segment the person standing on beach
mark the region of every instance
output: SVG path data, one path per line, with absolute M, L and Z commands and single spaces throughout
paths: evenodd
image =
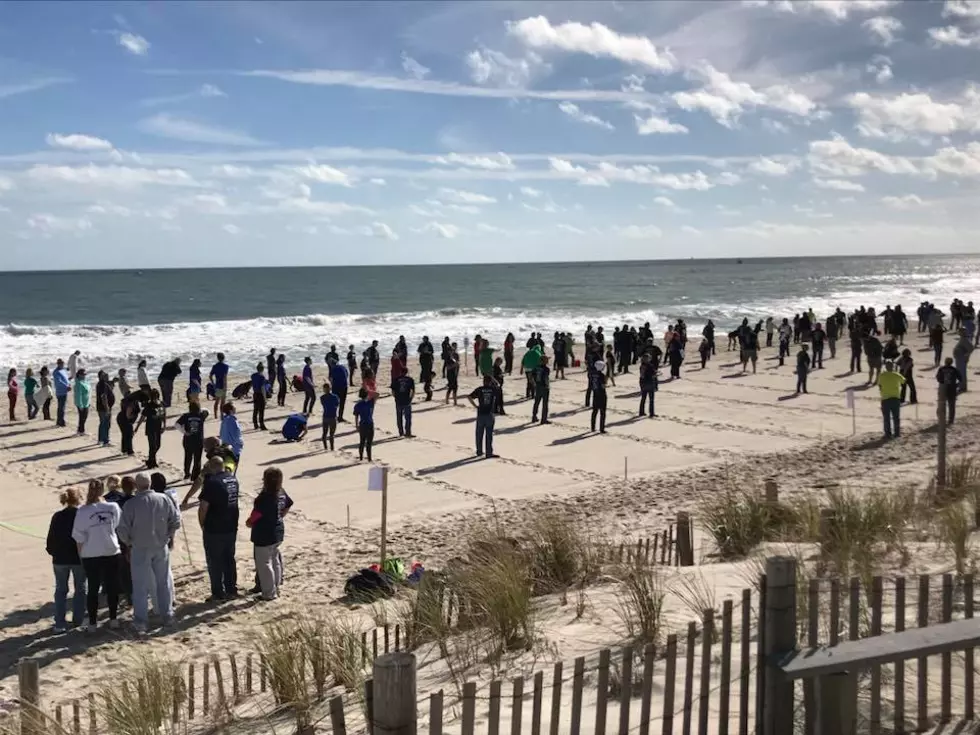
M 348 385 L 354 385 L 354 375 L 357 371 L 357 354 L 354 350 L 354 345 L 351 345 L 347 350 L 347 371 Z
M 59 634 L 67 631 L 67 601 L 70 578 L 74 589 L 72 609 L 72 627 L 77 628 L 83 625 L 86 611 L 86 580 L 79 553 L 78 544 L 72 536 L 74 522 L 81 499 L 80 491 L 72 486 L 61 493 L 59 499 L 63 508 L 52 515 L 46 539 L 46 550 L 52 560 L 55 582 L 54 605 L 54 633 Z
M 182 372 L 181 365 L 181 359 L 177 357 L 168 362 L 164 363 L 158 376 L 158 383 L 163 407 L 167 409 L 171 408 L 174 386 L 176 379 Z
M 34 374 L 32 368 L 28 367 L 25 374 L 25 378 L 23 386 L 28 420 L 35 418 L 37 416 L 39 409 L 38 403 L 35 397 L 38 385 L 38 381 L 34 378 Z
M 222 414 L 219 432 L 219 447 L 228 447 L 231 451 L 234 462 L 234 469 L 230 470 L 233 474 L 237 473 L 244 447 L 244 440 L 242 427 L 237 417 L 235 405 L 228 401 L 222 407 Z M 208 443 L 205 439 L 205 452 L 207 452 Z M 209 460 L 212 455 L 206 455 Z
M 419 361 L 421 374 L 419 382 L 424 385 L 431 384 L 431 375 L 433 374 L 434 360 L 434 348 L 427 335 L 422 337 L 422 341 L 417 348 L 417 353 Z M 431 396 L 426 399 L 431 401 Z
M 826 322 L 825 329 L 830 356 L 830 360 L 836 358 L 836 344 L 840 334 L 838 320 L 832 315 Z
M 514 355 L 514 346 L 516 339 L 513 333 L 508 333 L 505 339 L 503 347 L 504 363 L 504 371 L 508 376 L 512 374 Z
M 68 359 L 68 375 L 70 380 L 74 380 L 76 374 L 80 365 L 80 358 L 81 352 L 76 349 Z
M 495 357 L 492 369 L 492 376 L 496 385 L 498 398 L 497 405 L 495 411 L 495 415 L 506 415 L 505 409 L 504 386 L 505 375 L 503 368 L 503 359 L 500 357 Z
M 115 396 L 112 384 L 109 379 L 108 374 L 100 369 L 96 386 L 96 407 L 99 420 L 98 431 L 98 440 L 101 445 L 106 447 L 110 446 L 110 432 L 112 420 L 112 410 L 115 404 Z
M 535 345 L 527 350 L 522 358 L 520 372 L 526 376 L 526 387 L 525 400 L 534 398 L 535 392 L 534 371 L 540 363 L 543 355 L 541 350 Z
M 812 361 L 812 365 L 814 369 L 823 369 L 823 358 L 824 346 L 826 338 L 826 333 L 820 323 L 815 323 L 811 335 L 811 340 L 813 352 Z
M 56 425 L 60 427 L 67 426 L 65 417 L 65 413 L 70 385 L 71 379 L 67 370 L 65 369 L 63 361 L 59 359 L 52 376 L 54 385 L 57 404 Z
M 811 360 L 807 350 L 807 344 L 802 344 L 800 350 L 797 355 L 796 364 L 797 382 L 795 394 L 799 395 L 801 393 L 807 393 L 807 379 L 811 364 Z
M 333 393 L 338 400 L 338 409 L 336 415 L 337 421 L 342 423 L 346 421 L 344 414 L 348 393 L 348 387 L 352 382 L 352 375 L 345 366 L 338 361 L 329 366 L 329 381 Z
M 446 376 L 447 384 L 445 402 L 447 405 L 451 396 L 454 405 L 458 405 L 458 381 L 460 369 L 459 358 L 456 343 L 453 342 L 450 355 L 446 365 Z
M 108 607 L 110 628 L 119 628 L 119 623 L 117 619 L 120 588 L 120 566 L 121 550 L 116 531 L 121 517 L 120 505 L 103 500 L 104 488 L 102 481 L 93 479 L 89 481 L 85 504 L 77 510 L 72 529 L 72 537 L 77 544 L 80 559 L 84 570 L 87 583 L 87 601 L 88 623 L 86 630 L 91 633 L 96 631 L 101 590 L 105 591 Z
M 467 398 L 471 405 L 477 409 L 476 426 L 476 455 L 491 458 L 495 456 L 493 452 L 493 437 L 495 421 L 494 409 L 497 401 L 497 388 L 490 373 L 483 376 L 483 384 L 472 391 Z
M 881 407 L 884 423 L 884 434 L 886 439 L 898 438 L 900 434 L 901 390 L 905 382 L 904 378 L 899 373 L 895 372 L 893 363 L 890 361 L 885 364 L 885 369 L 878 378 L 878 383 L 881 402 Z
M 899 373 L 905 379 L 905 383 L 902 385 L 900 397 L 901 403 L 905 402 L 907 389 L 910 393 L 909 400 L 910 405 L 917 404 L 917 396 L 913 370 L 914 362 L 910 349 L 904 349 L 896 365 Z
M 240 490 L 237 478 L 225 470 L 222 457 L 216 456 L 208 460 L 207 475 L 201 490 L 198 517 L 202 533 L 211 592 L 206 602 L 217 602 L 238 597 L 237 570 L 235 553 L 239 518 L 239 498 Z
M 953 358 L 946 358 L 944 366 L 937 370 L 936 379 L 940 386 L 941 399 L 946 402 L 946 420 L 948 426 L 952 426 L 955 419 L 957 395 L 961 392 L 960 387 L 963 381 L 963 375 L 954 365 Z
M 251 375 L 250 379 L 252 388 L 253 404 L 253 411 L 252 416 L 253 430 L 267 431 L 264 421 L 267 398 L 267 382 L 262 362 L 256 364 L 256 371 Z
M 273 374 L 278 385 L 277 405 L 280 407 L 285 407 L 288 387 L 288 382 L 285 364 L 286 355 L 279 353 L 274 366 L 275 373 L 270 373 L 270 381 L 271 383 Z
M 137 633 L 145 633 L 148 625 L 148 597 L 152 597 L 156 604 L 156 613 L 160 616 L 165 627 L 173 622 L 173 603 L 171 593 L 173 586 L 169 550 L 173 544 L 174 535 L 181 525 L 180 515 L 173 501 L 164 494 L 154 492 L 150 486 L 150 479 L 144 472 L 135 476 L 136 492 L 123 508 L 117 533 L 120 541 L 128 546 L 132 587 L 133 623 Z
M 176 425 L 182 432 L 184 456 L 183 462 L 184 474 L 184 480 L 196 480 L 201 471 L 201 465 L 204 446 L 204 427 L 208 412 L 202 412 L 199 406 L 192 404 L 187 412 L 178 418 Z
M 203 390 L 203 384 L 201 366 L 202 364 L 200 359 L 194 359 L 189 369 L 189 378 L 186 396 L 188 404 L 192 403 L 196 403 L 200 404 L 200 397 Z
M 275 385 L 277 378 L 277 363 L 276 348 L 270 348 L 270 352 L 266 357 L 267 374 L 270 385 Z
M 116 417 L 117 425 L 120 429 L 121 439 L 121 450 L 123 454 L 130 456 L 134 455 L 133 443 L 134 425 L 140 415 L 142 403 L 149 399 L 154 390 L 148 388 L 145 393 L 142 389 L 125 396 L 120 402 L 120 410 Z
M 373 375 L 377 376 L 380 364 L 380 354 L 378 348 L 378 341 L 374 340 L 366 352 L 369 367 Z
M 145 359 L 141 359 L 138 364 L 137 369 L 137 385 L 148 397 L 151 386 L 148 376 L 147 367 L 147 362 Z
M 43 419 L 47 421 L 51 420 L 50 409 L 52 398 L 51 382 L 47 366 L 42 366 L 39 372 L 40 385 L 35 396 L 37 402 L 41 407 L 42 415 Z
M 880 341 L 873 333 L 869 333 L 864 340 L 864 349 L 869 369 L 868 385 L 876 385 L 881 372 L 883 354 L 883 347 Z
M 644 354 L 641 360 L 639 368 L 639 384 L 641 396 L 638 416 L 644 416 L 646 403 L 649 398 L 649 417 L 656 417 L 655 410 L 655 394 L 658 390 L 657 367 L 649 354 Z M 709 350 L 707 338 L 703 338 L 704 351 L 702 353 L 702 359 L 706 360 L 707 352 Z
M 607 394 L 606 389 L 607 377 L 605 373 L 607 366 L 601 360 L 594 363 L 594 368 L 589 377 L 591 391 L 592 409 L 590 425 L 592 433 L 596 431 L 596 419 L 599 418 L 599 433 L 607 433 L 605 428 L 607 407 Z M 671 345 L 676 341 L 672 340 Z M 676 344 L 680 344 L 678 339 Z
M 488 340 L 483 339 L 479 351 L 479 374 L 492 376 L 493 372 L 494 356 L 495 350 L 490 348 Z
M 856 325 L 849 330 L 849 337 L 851 350 L 850 371 L 851 374 L 861 372 L 861 357 L 863 349 L 863 342 L 860 328 Z
M 329 450 L 334 451 L 334 443 L 338 419 L 338 412 L 340 405 L 340 400 L 329 382 L 323 383 L 323 392 L 320 399 L 323 412 L 322 427 L 322 442 L 325 452 L 328 448 L 328 440 L 329 442 Z
M 214 390 L 214 404 L 213 409 L 215 417 L 219 415 L 220 406 L 223 404 L 227 395 L 227 383 L 229 368 L 225 361 L 225 355 L 220 352 L 216 354 L 217 361 L 212 367 L 209 376 L 209 381 L 213 384 Z
M 399 436 L 412 438 L 412 405 L 415 395 L 415 383 L 406 370 L 392 380 L 391 389 L 395 404 L 396 422 Z
M 312 358 L 308 356 L 304 359 L 304 366 L 302 376 L 302 380 L 304 392 L 304 400 L 302 413 L 307 416 L 312 415 L 316 402 L 316 398 L 314 378 L 312 366 Z
M 166 419 L 166 410 L 162 403 L 159 392 L 155 389 L 150 392 L 149 399 L 145 404 L 133 429 L 134 434 L 145 421 L 148 446 L 148 458 L 146 464 L 147 469 L 154 469 L 158 467 L 157 456 L 162 444 L 162 437 Z
M 74 403 L 78 417 L 78 435 L 84 435 L 85 431 L 85 427 L 91 403 L 91 391 L 87 379 L 87 375 L 84 368 L 79 368 L 75 374 L 73 390 Z
M 766 341 L 766 347 L 771 349 L 775 330 L 775 323 L 772 316 L 768 316 L 765 321 Z
M 532 411 L 531 423 L 537 422 L 540 408 L 541 424 L 551 424 L 548 418 L 550 389 L 550 369 L 548 366 L 548 356 L 544 355 L 534 372 L 534 401 Z
M 358 432 L 359 438 L 359 461 L 363 461 L 365 452 L 369 462 L 373 461 L 372 454 L 374 435 L 374 412 L 375 404 L 367 388 L 362 387 L 359 392 L 359 399 L 352 408 L 355 422 L 355 428 Z
M 968 361 L 974 349 L 971 338 L 970 340 L 965 329 L 960 329 L 959 334 L 959 338 L 953 349 L 953 357 L 955 366 L 961 377 L 961 381 L 958 389 L 961 393 L 967 391 Z
M 7 391 L 9 407 L 9 420 L 12 422 L 16 421 L 16 406 L 19 393 L 19 385 L 16 378 L 17 374 L 16 369 L 12 368 L 8 371 L 7 386 Z

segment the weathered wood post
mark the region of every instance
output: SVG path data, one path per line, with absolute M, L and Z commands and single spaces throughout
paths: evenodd
M 39 676 L 39 667 L 36 661 L 29 659 L 20 659 L 18 666 L 19 699 L 21 706 L 21 735 L 42 735 L 46 730 L 44 723 L 44 716 L 41 711 Z
M 779 500 L 778 493 L 778 483 L 773 479 L 767 479 L 764 484 L 765 494 L 765 500 L 768 505 L 777 505 Z
M 856 735 L 857 707 L 857 678 L 855 672 L 842 672 L 818 677 L 816 687 L 817 705 L 817 735 Z
M 937 406 L 937 473 L 936 477 L 937 487 L 942 492 L 946 487 L 947 472 L 946 463 L 947 459 L 946 446 L 947 413 L 946 406 L 946 386 L 940 385 L 938 389 Z
M 792 557 L 777 556 L 768 558 L 766 562 L 766 593 L 764 643 L 765 683 L 763 706 L 763 735 L 785 735 L 794 731 L 794 685 L 784 677 L 780 664 L 785 657 L 796 649 L 796 559 Z
M 373 732 L 377 735 L 416 735 L 417 728 L 416 707 L 416 659 L 413 653 L 401 652 L 380 655 L 373 663 L 374 713 Z
M 680 566 L 694 566 L 693 535 L 693 523 L 688 512 L 680 511 L 677 516 L 677 541 L 678 557 Z

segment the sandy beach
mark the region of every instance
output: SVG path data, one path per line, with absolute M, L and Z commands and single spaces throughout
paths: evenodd
M 617 377 L 609 391 L 608 434 L 590 434 L 583 370 L 569 368 L 566 380 L 552 381 L 550 426 L 529 424 L 531 405 L 522 399 L 525 381 L 516 373 L 505 385 L 508 416 L 497 418 L 494 460 L 474 458 L 474 410 L 461 397 L 477 384 L 471 361 L 461 372 L 460 406 L 444 405 L 440 392 L 430 404 L 416 397 L 413 439 L 398 439 L 391 398 L 378 402 L 375 463 L 389 467 L 389 552 L 437 568 L 459 551 L 459 538 L 476 524 L 494 519 L 512 525 L 541 509 L 560 509 L 610 540 L 643 537 L 661 530 L 682 510 L 695 508 L 700 495 L 728 485 L 747 489 L 776 478 L 783 496 L 820 493 L 830 484 L 926 482 L 935 463 L 936 386 L 931 356 L 918 336 L 912 334 L 920 406 L 902 408 L 903 438 L 880 443 L 881 417 L 876 388 L 865 389 L 865 374 L 847 375 L 845 350 L 810 377 L 809 395 L 792 396 L 795 380 L 790 362 L 778 369 L 774 349 L 763 350 L 757 374 L 741 374 L 736 352 L 719 351 L 704 370 L 685 364 L 683 379 L 660 383 L 656 419 L 637 417 L 637 373 Z M 335 453 L 321 450 L 318 412 L 303 443 L 285 444 L 278 433 L 248 431 L 240 473 L 244 508 L 258 489 L 264 468 L 280 466 L 295 507 L 286 520 L 284 597 L 269 606 L 245 598 L 217 606 L 203 604 L 208 588 L 196 509 L 186 510 L 173 555 L 177 595 L 177 628 L 140 644 L 179 658 L 249 648 L 249 631 L 259 622 L 295 609 L 327 609 L 341 594 L 345 578 L 378 557 L 380 494 L 367 491 L 368 465 L 357 461 L 353 424 L 341 424 Z M 0 555 L 4 559 L 5 587 L 0 606 L 0 700 L 14 695 L 17 659 L 30 654 L 40 661 L 44 689 L 65 700 L 122 667 L 134 638 L 129 630 L 52 635 L 53 578 L 43 539 L 60 490 L 95 477 L 138 472 L 145 457 L 146 436 L 136 435 L 137 458 L 120 456 L 115 425 L 111 449 L 96 445 L 93 426 L 86 437 L 39 420 L 0 424 Z M 958 420 L 949 435 L 949 453 L 972 452 L 979 446 L 976 392 L 961 396 Z M 161 468 L 183 497 L 180 436 L 168 428 L 160 455 Z M 252 580 L 252 546 L 243 530 L 238 539 L 239 579 Z M 574 632 L 560 636 L 559 655 L 575 655 L 602 642 L 577 640 Z M 287 410 L 270 406 L 266 419 L 271 429 L 302 405 L 302 394 L 290 393 Z M 250 426 L 248 401 L 239 403 L 243 426 Z M 854 388 L 855 412 L 846 406 L 847 389 Z M 389 384 L 383 366 L 378 386 Z

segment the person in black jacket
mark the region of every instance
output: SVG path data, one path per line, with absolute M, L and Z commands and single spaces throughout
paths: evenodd
M 253 544 L 257 576 L 262 599 L 270 601 L 278 597 L 283 575 L 283 568 L 280 547 L 284 539 L 284 527 L 283 518 L 292 506 L 292 501 L 282 488 L 283 473 L 278 468 L 270 467 L 264 471 L 262 487 L 253 504 L 253 509 L 245 524 L 251 529 L 251 540 Z
M 182 371 L 180 365 L 180 358 L 178 357 L 164 364 L 158 377 L 158 382 L 164 408 L 170 408 L 171 404 L 175 380 Z
M 947 425 L 951 427 L 954 423 L 956 408 L 956 401 L 959 391 L 959 387 L 962 382 L 962 375 L 954 366 L 952 358 L 946 358 L 944 366 L 938 369 L 936 375 L 937 382 L 941 385 L 942 397 L 946 404 L 946 411 Z
M 64 633 L 67 629 L 66 615 L 69 577 L 71 577 L 74 590 L 72 605 L 72 627 L 79 627 L 84 623 L 86 608 L 86 581 L 78 550 L 78 546 L 72 536 L 72 531 L 78 506 L 81 502 L 81 494 L 77 488 L 72 487 L 62 492 L 59 498 L 63 508 L 52 515 L 46 541 L 46 549 L 52 560 L 56 584 L 54 602 L 54 633 Z

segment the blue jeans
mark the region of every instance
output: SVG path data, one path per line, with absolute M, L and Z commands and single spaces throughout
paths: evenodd
M 74 590 L 72 603 L 73 613 L 72 623 L 77 626 L 84 624 L 86 609 L 86 580 L 82 564 L 74 565 L 53 564 L 56 585 L 54 598 L 55 612 L 55 627 L 66 628 L 67 597 L 68 593 L 69 577 L 71 577 Z
M 65 395 L 60 395 L 56 397 L 57 403 L 56 424 L 63 427 L 66 426 L 65 414 L 67 399 L 67 394 Z
M 132 594 L 133 616 L 134 623 L 145 626 L 148 620 L 148 596 L 153 598 L 155 611 L 166 621 L 173 616 L 172 603 L 172 580 L 169 549 L 165 546 L 161 548 L 130 548 L 130 562 L 133 590 Z
M 901 398 L 890 398 L 881 400 L 881 409 L 883 417 L 884 427 L 884 433 L 886 437 L 890 438 L 894 435 L 896 437 L 900 436 L 900 418 Z
M 961 376 L 961 382 L 959 388 L 961 392 L 965 392 L 967 389 L 967 359 L 955 359 L 955 366 Z
M 398 431 L 400 436 L 412 433 L 412 404 L 398 405 L 397 403 L 395 407 L 396 413 L 396 419 Z
M 211 588 L 212 596 L 219 597 L 232 594 L 237 592 L 237 572 L 235 554 L 237 532 L 225 533 L 217 533 L 204 531 L 203 536 L 204 547 Z
M 476 421 L 476 450 L 478 455 L 484 454 L 484 437 L 485 439 L 485 453 L 488 457 L 493 454 L 493 437 L 495 420 L 495 416 L 492 414 L 478 414 Z
M 98 441 L 103 444 L 110 444 L 111 412 L 99 411 L 98 414 L 99 418 L 98 433 Z

